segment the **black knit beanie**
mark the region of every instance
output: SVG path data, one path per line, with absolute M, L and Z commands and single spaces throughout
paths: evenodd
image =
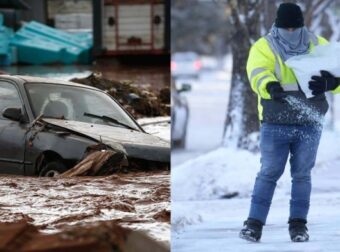
M 304 25 L 304 20 L 302 12 L 299 6 L 294 3 L 281 3 L 277 11 L 277 16 L 275 22 L 275 26 L 279 28 L 296 28 L 303 27 Z

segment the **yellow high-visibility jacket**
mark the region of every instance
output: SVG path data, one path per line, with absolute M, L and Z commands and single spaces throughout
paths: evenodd
M 285 64 L 276 50 L 272 42 L 273 37 L 269 34 L 261 38 L 251 47 L 247 63 L 247 73 L 252 89 L 258 96 L 258 103 L 259 121 L 264 122 L 283 124 L 310 124 L 321 123 L 322 118 L 328 109 L 328 104 L 324 94 L 307 99 L 301 90 L 293 71 Z M 266 88 L 267 84 L 273 81 L 279 81 L 282 87 L 289 95 L 294 97 L 294 102 L 285 103 L 272 100 Z M 310 33 L 310 52 L 318 44 L 322 45 L 329 42 L 325 39 Z M 340 86 L 334 92 L 340 92 Z

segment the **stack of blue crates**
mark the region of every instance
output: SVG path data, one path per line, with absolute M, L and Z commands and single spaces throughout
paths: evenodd
M 60 63 L 64 64 L 85 63 L 85 64 L 90 62 L 90 51 L 92 47 L 92 37 L 87 34 L 75 35 L 56 29 L 50 27 L 32 20 L 31 22 L 27 23 L 17 31 L 11 40 L 11 44 L 17 48 L 18 62 L 32 64 L 41 64 Z

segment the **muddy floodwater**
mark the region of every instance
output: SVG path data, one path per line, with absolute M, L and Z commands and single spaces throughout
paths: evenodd
M 169 172 L 158 172 L 118 174 L 102 177 L 47 178 L 40 177 L 0 176 L 0 222 L 12 223 L 24 220 L 38 227 L 41 231 L 50 233 L 61 231 L 68 226 L 83 223 L 110 220 L 114 220 L 122 226 L 147 232 L 150 236 L 157 240 L 168 243 L 170 238 L 170 177 Z
M 44 234 L 55 235 L 59 233 L 65 233 L 67 229 L 79 225 L 90 226 L 94 223 L 101 222 L 108 224 L 113 222 L 120 227 L 143 232 L 156 241 L 169 245 L 170 241 L 170 171 L 152 171 L 150 172 L 131 172 L 98 177 L 53 178 L 14 176 L 0 175 L 0 224 L 18 224 L 22 222 L 31 224 Z M 161 63 L 145 64 L 141 61 L 130 63 L 122 63 L 112 59 L 102 59 L 95 62 L 91 65 L 75 65 L 63 66 L 59 65 L 41 66 L 33 66 L 25 65 L 5 67 L 0 68 L 1 73 L 47 77 L 64 80 L 89 76 L 93 72 L 100 73 L 103 78 L 120 81 L 130 81 L 139 86 L 148 87 L 156 93 L 169 86 L 170 80 L 170 74 L 169 63 Z M 170 130 L 169 117 L 141 118 L 141 123 L 147 132 L 165 139 L 170 140 Z M 155 126 L 154 120 L 159 121 Z
M 164 87 L 169 86 L 170 80 L 170 71 L 169 60 L 167 63 L 163 60 L 160 62 L 149 63 L 150 59 L 146 57 L 136 60 L 138 61 L 131 60 L 124 62 L 118 61 L 114 59 L 101 59 L 96 61 L 90 65 L 41 65 L 43 66 L 22 65 L 6 67 L 1 67 L 1 71 L 9 74 L 26 75 L 55 78 L 67 80 L 77 77 L 84 77 L 93 72 L 100 72 L 104 78 L 106 78 L 120 81 L 127 80 L 132 81 L 139 85 L 150 85 L 154 91 L 158 91 Z

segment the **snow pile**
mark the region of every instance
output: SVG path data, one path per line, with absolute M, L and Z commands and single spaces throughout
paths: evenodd
M 309 54 L 296 56 L 292 57 L 285 62 L 288 66 L 292 68 L 298 80 L 303 92 L 305 93 L 308 98 L 313 96 L 310 89 L 308 87 L 308 83 L 313 75 L 320 75 L 320 70 L 326 70 L 330 72 L 336 76 L 340 76 L 340 59 L 337 52 L 340 52 L 340 43 L 333 42 L 326 45 L 320 45 L 315 47 L 313 51 Z
M 187 161 L 181 165 L 172 168 L 171 176 L 172 192 L 172 200 L 178 201 L 191 200 L 197 200 L 216 199 L 236 191 L 242 196 L 248 195 L 250 191 L 259 167 L 259 155 L 250 153 L 251 152 L 228 148 L 220 148 L 195 159 Z
M 172 201 L 184 201 L 216 199 L 221 198 L 234 192 L 238 192 L 239 197 L 246 197 L 251 195 L 256 175 L 260 168 L 260 153 L 255 154 L 248 151 L 224 147 L 222 147 L 211 152 L 172 168 L 171 178 L 172 190 Z M 336 146 L 340 141 L 340 131 L 324 131 L 321 138 L 315 169 L 312 171 L 315 173 L 324 166 L 328 166 L 329 163 L 340 158 L 340 154 L 337 148 L 330 148 L 330 146 Z M 289 162 L 287 162 L 285 172 L 278 182 L 276 194 L 281 193 L 285 194 L 290 193 L 290 169 Z

